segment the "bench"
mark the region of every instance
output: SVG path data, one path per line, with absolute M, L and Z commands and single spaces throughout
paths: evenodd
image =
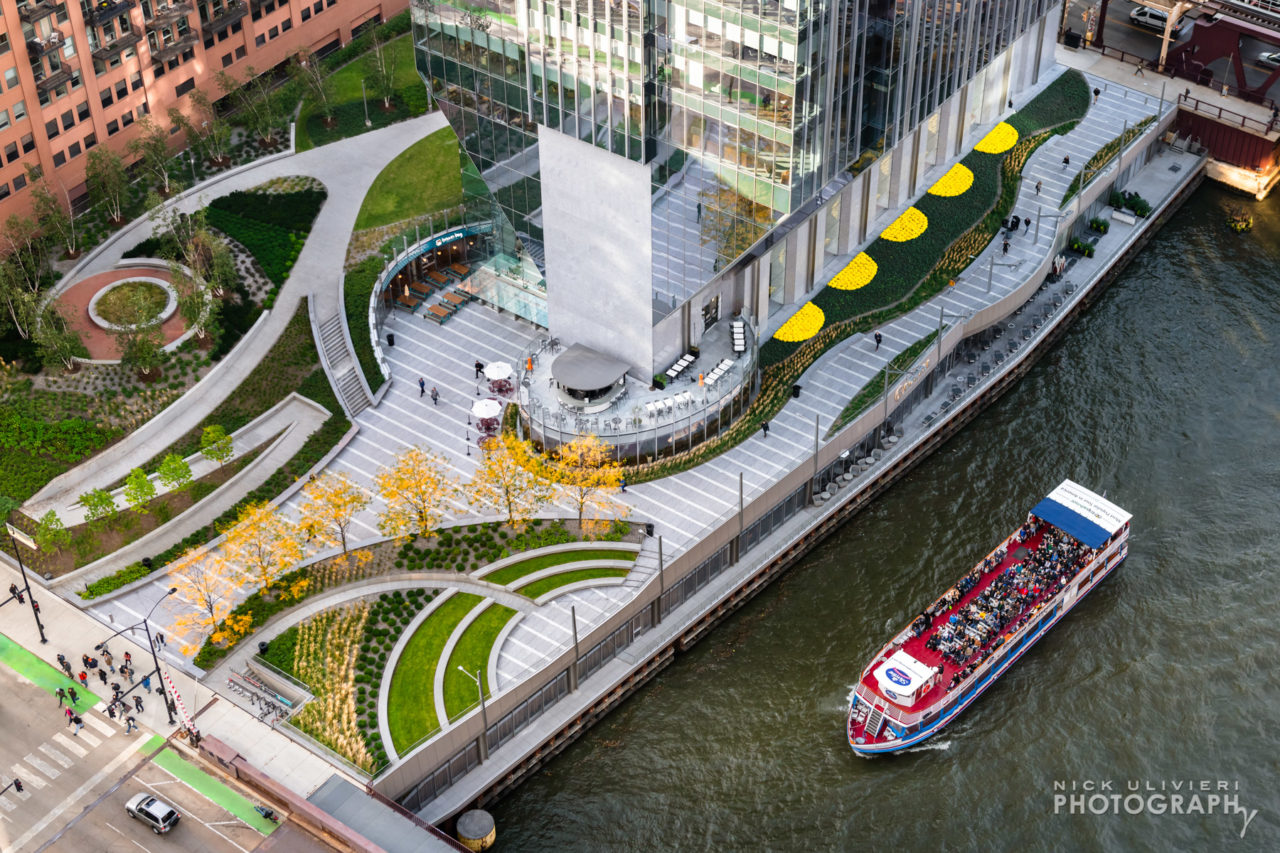
M 456 292 L 448 292 L 441 294 L 441 298 L 451 306 L 456 311 L 469 302 L 469 296 L 465 296 Z
M 464 278 L 469 275 L 470 271 L 469 267 L 465 265 L 456 263 L 450 265 L 449 270 L 459 276 L 459 278 Z
M 429 270 L 426 276 L 441 287 L 449 286 L 452 282 L 447 276 L 440 272 L 435 270 Z
M 416 307 L 420 304 L 421 300 L 407 293 L 402 293 L 396 297 L 396 303 L 404 307 L 412 312 Z
M 452 316 L 452 312 L 441 305 L 430 305 L 424 314 L 426 318 L 442 325 L 448 318 Z

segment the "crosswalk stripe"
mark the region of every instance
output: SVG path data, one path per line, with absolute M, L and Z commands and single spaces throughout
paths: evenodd
M 88 726 L 92 727 L 105 736 L 109 737 L 116 732 L 116 728 L 99 716 L 95 714 L 89 714 L 82 717 Z
M 54 768 L 46 762 L 32 754 L 28 754 L 23 760 L 28 764 L 51 779 L 56 778 L 60 775 L 59 771 Z
M 46 743 L 38 746 L 38 750 L 44 753 L 65 769 L 72 767 L 72 762 L 63 754 Z
M 24 785 L 28 785 L 36 789 L 41 789 L 46 787 L 46 783 L 37 776 L 30 774 L 27 768 L 20 764 L 15 763 L 11 768 L 15 777 L 22 780 Z
M 4 797 L 0 797 L 0 808 L 7 812 L 11 812 L 15 810 L 16 806 L 11 800 L 9 800 Z
M 15 788 L 8 788 L 5 793 L 5 797 L 11 795 L 20 800 L 24 801 L 31 797 L 31 792 L 25 790 L 19 794 Z M 13 780 L 0 773 L 0 786 L 8 786 Z M 24 786 L 26 784 L 24 780 Z
M 82 730 L 78 735 L 78 740 L 84 743 L 90 748 L 95 748 L 101 744 L 102 740 L 89 733 L 87 730 Z
M 59 732 L 52 736 L 52 740 L 56 741 L 60 746 L 66 749 L 75 755 L 82 758 L 88 754 L 88 750 L 73 742 L 71 738 L 64 734 Z

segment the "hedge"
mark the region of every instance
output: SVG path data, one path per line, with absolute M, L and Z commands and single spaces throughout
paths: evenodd
M 344 275 L 344 307 L 348 329 L 359 366 L 370 389 L 376 392 L 385 381 L 372 346 L 368 318 L 369 307 L 373 289 L 385 263 L 380 256 L 373 256 L 362 261 Z

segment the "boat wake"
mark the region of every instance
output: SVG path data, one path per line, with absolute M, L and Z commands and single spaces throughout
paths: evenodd
M 928 742 L 902 751 L 905 753 L 912 753 L 922 751 L 940 750 L 943 751 L 949 750 L 952 741 L 942 741 L 938 742 Z

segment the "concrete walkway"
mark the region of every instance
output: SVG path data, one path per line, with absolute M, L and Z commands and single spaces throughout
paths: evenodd
M 246 190 L 275 178 L 306 174 L 324 182 L 328 195 L 304 247 L 270 311 L 204 379 L 148 423 L 102 453 L 49 482 L 28 502 L 29 506 L 70 505 L 83 492 L 122 480 L 130 469 L 178 436 L 198 426 L 217 405 L 231 394 L 268 353 L 306 295 L 313 298 L 317 317 L 342 312 L 338 296 L 346 250 L 364 195 L 375 178 L 387 164 L 416 141 L 447 125 L 441 113 L 433 113 L 386 128 L 272 161 L 228 177 L 213 178 L 169 202 L 170 207 L 189 213 L 234 190 Z M 113 240 L 82 262 L 76 277 L 112 269 L 126 251 L 153 234 L 153 222 L 144 216 L 127 225 Z

